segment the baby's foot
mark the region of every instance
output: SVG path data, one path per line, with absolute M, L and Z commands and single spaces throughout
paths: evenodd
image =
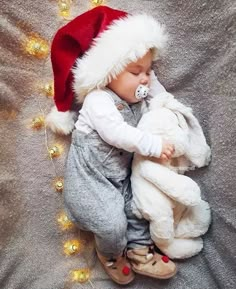
M 97 251 L 97 255 L 103 267 L 106 272 L 114 282 L 118 283 L 123 285 L 128 284 L 133 281 L 135 276 L 133 271 L 132 271 L 130 263 L 127 259 L 126 256 L 120 256 L 116 258 L 112 259 L 107 259 L 107 258 L 103 256 Z
M 131 249 L 127 250 L 127 257 L 130 259 L 133 271 L 139 274 L 145 275 L 151 277 L 159 279 L 167 279 L 172 277 L 176 274 L 177 270 L 175 264 L 166 256 L 161 255 L 154 251 L 155 250 L 151 247 L 141 247 L 143 248 L 139 248 Z

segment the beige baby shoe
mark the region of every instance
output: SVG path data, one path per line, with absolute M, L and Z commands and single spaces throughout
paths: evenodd
M 120 256 L 116 258 L 112 259 L 107 259 L 107 258 L 103 256 L 97 251 L 97 255 L 104 269 L 111 279 L 115 282 L 123 285 L 128 284 L 134 280 L 135 275 L 131 268 L 130 261 L 126 258 L 125 254 L 124 256 Z
M 127 256 L 130 260 L 133 271 L 139 274 L 159 279 L 167 279 L 173 277 L 176 273 L 177 272 L 176 265 L 166 256 L 161 255 L 154 251 L 153 247 L 140 247 L 142 248 L 128 249 L 127 252 Z

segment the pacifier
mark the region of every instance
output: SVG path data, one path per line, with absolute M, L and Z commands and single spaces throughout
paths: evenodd
M 135 92 L 135 97 L 139 100 L 143 99 L 143 98 L 147 97 L 149 90 L 150 89 L 146 86 L 141 84 L 141 85 L 138 86 Z

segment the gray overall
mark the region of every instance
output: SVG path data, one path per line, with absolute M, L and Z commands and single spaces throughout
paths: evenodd
M 130 181 L 130 171 L 133 154 L 124 150 L 112 146 L 103 141 L 96 131 L 86 134 L 75 129 L 72 134 L 72 141 L 66 164 L 65 175 L 64 192 L 65 208 L 70 218 L 77 223 L 80 228 L 94 233 L 97 250 L 103 255 L 109 258 L 116 256 L 122 253 L 126 246 L 133 248 L 142 245 L 148 245 L 152 244 L 149 231 L 149 225 L 147 221 L 143 219 L 137 219 L 133 213 L 131 207 L 132 195 Z M 112 96 L 118 109 L 127 123 L 132 126 L 136 126 L 141 116 L 141 103 L 129 105 L 110 90 L 107 90 Z

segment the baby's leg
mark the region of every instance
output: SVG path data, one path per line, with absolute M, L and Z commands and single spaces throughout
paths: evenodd
M 116 282 L 120 284 L 128 284 L 134 279 L 134 275 L 131 270 L 130 265 L 124 256 L 123 253 L 127 243 L 126 230 L 127 232 L 127 219 L 124 210 L 124 199 L 116 183 L 107 178 L 104 169 L 99 160 L 95 163 L 96 153 L 87 151 L 83 146 L 80 139 L 72 145 L 67 159 L 64 188 L 65 205 L 70 214 L 75 222 L 77 222 L 82 229 L 90 231 L 94 233 L 95 237 L 97 255 L 104 269 L 111 278 Z M 100 141 L 95 139 L 95 146 L 100 145 Z
M 127 224 L 127 220 L 124 211 L 123 202 L 122 198 L 120 203 L 116 202 L 112 203 L 113 202 L 108 203 L 104 206 L 101 205 L 99 198 L 95 198 L 95 193 L 92 197 L 91 194 L 87 199 L 84 205 L 81 200 L 75 201 L 69 205 L 69 210 L 72 215 L 74 220 L 77 220 L 77 224 L 81 229 L 93 232 L 95 237 L 96 247 L 99 252 L 104 256 L 111 258 L 121 254 L 126 246 L 127 242 L 126 236 Z M 117 191 L 116 194 L 120 194 Z
M 125 202 L 125 211 L 127 219 L 128 224 L 127 231 L 128 247 L 130 248 L 134 248 L 146 246 L 149 246 L 153 244 L 153 242 L 150 235 L 149 227 L 149 223 L 146 219 L 142 218 L 137 218 L 137 217 L 133 212 L 134 206 L 133 208 L 132 197 L 132 192 L 129 179 L 128 179 L 124 182 L 123 187 L 124 187 L 123 191 L 123 194 Z M 127 182 L 127 184 L 124 183 Z
M 97 250 L 104 256 L 109 258 L 121 254 L 126 246 L 127 242 L 126 235 L 127 225 L 127 221 L 124 209 L 124 200 L 119 190 L 93 166 L 88 167 L 89 163 L 83 164 L 83 158 L 73 158 L 69 156 L 67 166 L 69 168 L 65 176 L 64 192 L 65 204 L 66 207 L 73 219 L 79 226 L 82 229 L 93 232 L 95 236 Z
M 127 255 L 131 262 L 132 268 L 136 273 L 147 276 L 159 279 L 167 279 L 173 277 L 176 273 L 176 266 L 171 260 L 165 259 L 167 257 L 164 257 L 153 250 L 153 241 L 152 241 L 149 229 L 149 223 L 146 219 L 142 218 L 137 218 L 133 212 L 132 203 L 132 193 L 129 186 L 125 192 L 124 200 L 125 198 L 125 211 L 127 216 L 128 226 L 127 231 L 128 245 Z M 165 261 L 163 261 L 163 257 Z
M 95 239 L 97 249 L 104 257 L 111 258 L 115 256 L 120 256 L 123 252 L 127 244 L 126 232 L 127 228 L 127 220 L 123 210 L 119 210 L 117 207 L 112 209 L 112 215 L 106 210 L 100 214 L 107 214 L 107 217 L 99 215 L 99 221 L 97 224 L 97 229 L 94 229 Z

